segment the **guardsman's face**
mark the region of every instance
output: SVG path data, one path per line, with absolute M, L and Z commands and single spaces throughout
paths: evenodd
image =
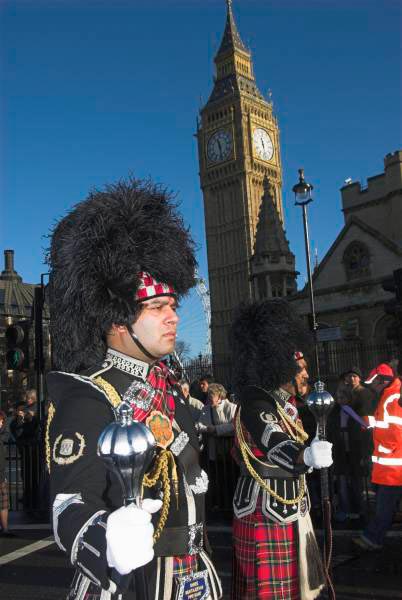
M 141 313 L 135 322 L 132 327 L 133 331 L 145 348 L 155 357 L 161 357 L 173 352 L 176 342 L 177 326 L 179 319 L 177 312 L 177 303 L 175 298 L 171 296 L 163 296 L 143 301 Z
M 299 372 L 295 375 L 296 392 L 301 396 L 307 395 L 308 387 L 309 375 L 307 369 L 307 363 L 304 358 L 298 360 Z

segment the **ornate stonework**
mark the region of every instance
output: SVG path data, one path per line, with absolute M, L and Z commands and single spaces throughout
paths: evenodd
M 273 113 L 271 101 L 263 97 L 256 84 L 250 52 L 241 40 L 234 20 L 231 3 L 227 3 L 226 25 L 221 44 L 215 59 L 216 75 L 210 98 L 200 112 L 200 120 L 197 130 L 201 187 L 203 191 L 211 301 L 211 324 L 212 344 L 215 366 L 226 361 L 229 354 L 228 332 L 233 310 L 241 301 L 253 298 L 253 287 L 251 279 L 250 259 L 253 254 L 261 201 L 264 191 L 263 184 L 264 178 L 268 178 L 273 187 L 276 206 L 280 221 L 283 222 L 282 193 L 282 170 L 281 166 L 278 123 Z M 220 374 L 215 372 L 215 376 L 219 378 Z

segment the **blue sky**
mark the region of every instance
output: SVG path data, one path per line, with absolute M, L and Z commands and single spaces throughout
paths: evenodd
M 74 203 L 84 198 L 90 189 L 132 174 L 138 177 L 151 176 L 178 193 L 183 213 L 199 246 L 200 274 L 207 278 L 207 270 L 202 198 L 199 186 L 197 149 L 194 136 L 197 112 L 212 90 L 213 62 L 224 29 L 226 8 L 224 0 L 79 0 L 1 0 L 0 9 L 1 98 L 0 147 L 1 248 L 14 248 L 17 269 L 26 282 L 39 282 L 48 228 Z M 398 0 L 233 0 L 233 10 L 242 39 L 252 51 L 257 82 L 262 93 L 271 92 L 281 131 L 281 149 L 284 177 L 283 193 L 287 234 L 301 274 L 299 285 L 304 283 L 305 266 L 301 212 L 293 205 L 292 187 L 297 180 L 297 169 L 303 165 L 307 178 L 314 186 L 315 200 L 309 209 L 311 243 L 321 260 L 343 225 L 339 189 L 348 177 L 364 183 L 367 177 L 382 172 L 384 155 L 401 147 L 401 41 L 402 3 Z M 184 305 L 181 337 L 190 343 L 192 354 L 204 349 L 205 330 L 200 301 L 194 292 Z

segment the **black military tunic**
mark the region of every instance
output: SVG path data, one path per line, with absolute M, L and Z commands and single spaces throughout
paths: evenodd
M 243 391 L 240 399 L 241 405 L 241 421 L 248 445 L 252 451 L 262 462 L 251 460 L 252 466 L 261 478 L 273 492 L 272 494 L 262 487 L 250 473 L 240 452 L 240 441 L 236 435 L 236 454 L 240 467 L 240 475 L 234 497 L 234 513 L 238 519 L 253 513 L 261 492 L 262 512 L 268 519 L 278 523 L 289 523 L 297 520 L 300 514 L 304 515 L 309 508 L 308 490 L 299 500 L 289 504 L 281 502 L 276 496 L 289 500 L 299 496 L 301 479 L 300 475 L 306 473 L 310 468 L 298 459 L 304 448 L 303 443 L 294 439 L 287 431 L 278 408 L 284 411 L 295 424 L 298 420 L 297 409 L 289 402 L 290 394 L 281 389 L 268 392 L 256 386 L 247 386 Z
M 106 561 L 106 526 L 108 515 L 123 505 L 122 491 L 116 476 L 107 470 L 101 458 L 97 456 L 98 438 L 106 426 L 115 419 L 117 406 L 137 381 L 140 386 L 146 381 L 149 365 L 109 350 L 105 362 L 96 369 L 80 374 L 53 372 L 48 375 L 48 388 L 51 401 L 47 433 L 48 462 L 50 469 L 54 535 L 57 543 L 66 553 L 77 570 L 68 599 L 83 600 L 89 592 L 97 594 L 101 600 L 119 598 L 140 600 L 143 596 L 141 589 L 143 579 L 137 571 L 120 578 L 114 577 Z M 204 537 L 204 501 L 209 479 L 199 466 L 199 444 L 190 412 L 177 387 L 173 384 L 169 389 L 176 399 L 173 426 L 174 440 L 169 447 L 175 457 L 179 482 L 179 501 L 177 507 L 172 488 L 168 519 L 161 536 L 154 546 L 155 558 L 145 568 L 150 597 L 154 600 L 170 600 L 173 593 L 173 556 L 197 555 L 200 569 L 207 569 L 212 600 L 220 596 L 220 585 L 213 567 L 203 547 Z M 161 492 L 157 487 L 145 492 L 150 497 L 160 497 Z M 105 389 L 115 390 L 117 395 L 106 393 Z M 157 513 L 153 517 L 154 525 L 158 520 Z M 107 384 L 100 387 L 99 378 Z

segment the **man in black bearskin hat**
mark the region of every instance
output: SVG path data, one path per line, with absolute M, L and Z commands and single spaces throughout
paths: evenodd
M 240 467 L 240 475 L 234 498 L 234 569 L 232 583 L 232 600 L 311 600 L 319 596 L 324 583 L 323 569 L 309 514 L 309 500 L 304 474 L 310 469 L 327 467 L 332 463 L 330 443 L 316 439 L 306 448 L 307 437 L 295 406 L 296 396 L 307 393 L 308 372 L 304 353 L 311 342 L 301 320 L 284 300 L 268 300 L 241 307 L 232 325 L 233 370 L 240 407 L 235 419 L 236 434 L 234 455 Z
M 177 302 L 194 284 L 195 259 L 193 243 L 169 195 L 153 183 L 131 179 L 94 192 L 62 219 L 54 229 L 49 253 L 51 329 L 54 370 L 48 377 L 48 389 L 51 402 L 46 435 L 48 467 L 50 471 L 54 534 L 57 544 L 69 557 L 76 570 L 68 600 L 133 599 L 171 600 L 192 577 L 207 590 L 205 597 L 214 600 L 221 596 L 221 588 L 213 566 L 204 549 L 204 499 L 209 480 L 199 465 L 199 446 L 191 415 L 171 373 L 160 359 L 174 350 L 178 319 Z M 96 449 L 100 434 L 116 417 L 119 405 L 123 402 L 131 404 L 134 420 L 145 422 L 153 433 L 158 447 L 156 461 L 144 480 L 144 498 L 141 507 L 125 506 L 117 476 L 107 470 Z

